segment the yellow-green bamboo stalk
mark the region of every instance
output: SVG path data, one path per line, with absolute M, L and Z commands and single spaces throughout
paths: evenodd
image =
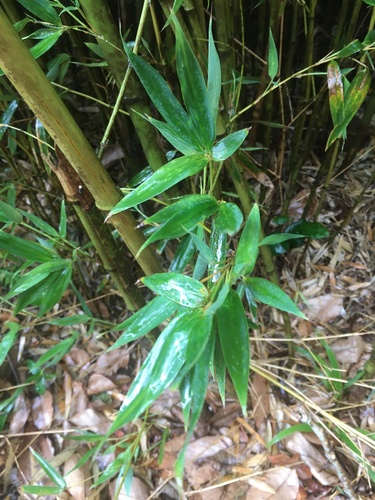
M 31 55 L 16 32 L 2 9 L 0 9 L 0 66 L 8 78 L 31 109 L 41 121 L 52 138 L 57 144 L 90 191 L 94 198 L 98 208 L 107 211 L 113 208 L 122 197 L 106 170 L 99 161 L 87 140 L 48 80 L 38 64 Z M 136 255 L 144 241 L 142 233 L 136 229 L 136 222 L 130 212 L 122 212 L 112 217 L 111 221 L 121 235 L 132 254 Z M 161 265 L 149 246 L 139 256 L 137 260 L 140 266 L 147 275 L 162 271 Z

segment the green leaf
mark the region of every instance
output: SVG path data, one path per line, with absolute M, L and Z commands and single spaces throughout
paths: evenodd
M 37 216 L 29 212 L 22 210 L 19 211 L 33 223 L 35 227 L 39 229 L 46 234 L 53 237 L 59 237 L 59 233 L 50 225 L 41 219 Z
M 174 128 L 175 133 L 187 144 L 191 144 L 192 148 L 197 151 L 202 149 L 200 141 L 196 134 L 191 119 L 182 106 L 173 94 L 165 80 L 159 74 L 155 69 L 141 58 L 132 52 L 125 43 L 125 49 L 130 62 L 146 91 L 156 108 L 167 123 Z
M 278 233 L 274 234 L 273 234 L 266 237 L 260 241 L 259 246 L 270 245 L 275 245 L 293 239 L 298 239 L 303 238 L 306 236 L 300 234 Z
M 276 285 L 267 280 L 260 278 L 246 278 L 245 282 L 254 298 L 258 301 L 268 305 L 298 316 L 304 319 L 307 319 L 305 315 L 301 312 L 289 296 Z
M 146 115 L 146 118 L 152 125 L 156 127 L 159 131 L 170 143 L 174 147 L 184 155 L 190 155 L 199 152 L 199 149 L 192 144 L 192 143 L 187 141 L 182 138 L 172 125 L 153 118 Z
M 332 55 L 336 58 L 346 58 L 351 56 L 356 53 L 361 51 L 364 48 L 362 43 L 357 39 L 355 39 L 348 44 L 339 51 Z
M 0 130 L 0 140 L 2 140 L 7 129 L 7 125 L 9 125 L 11 121 L 14 114 L 18 107 L 18 100 L 12 100 L 2 114 L 0 120 L 1 125 Z
M 175 159 L 160 168 L 142 184 L 135 189 L 122 200 L 112 209 L 107 218 L 115 214 L 133 207 L 165 191 L 187 177 L 197 174 L 207 165 L 207 159 L 200 154 L 186 156 Z
M 344 108 L 344 119 L 342 123 L 335 126 L 328 139 L 326 149 L 336 140 L 342 135 L 362 104 L 369 90 L 371 81 L 369 70 L 366 68 L 358 73 L 354 78 L 350 85 L 345 97 Z
M 241 235 L 235 257 L 235 261 L 233 271 L 233 275 L 234 279 L 249 274 L 253 271 L 257 258 L 260 233 L 260 215 L 258 205 L 254 204 L 250 214 Z
M 119 325 L 115 327 L 112 331 L 126 330 L 107 351 L 110 351 L 124 345 L 145 335 L 157 327 L 168 318 L 173 315 L 177 308 L 176 303 L 161 296 L 157 296 L 145 306 Z
M 183 306 L 191 308 L 196 308 L 204 306 L 208 300 L 208 292 L 204 285 L 198 281 L 188 276 L 183 275 L 179 273 L 170 272 L 168 273 L 155 273 L 154 275 L 142 278 L 142 282 L 155 293 L 163 296 Z
M 4 220 L 8 222 L 12 222 L 16 224 L 20 224 L 21 223 L 23 219 L 21 214 L 19 210 L 8 204 L 0 200 L 0 211 L 4 216 Z
M 35 59 L 37 59 L 50 50 L 56 43 L 61 35 L 62 35 L 64 31 L 65 30 L 61 29 L 40 41 L 30 49 L 30 52 L 34 58 Z
M 212 157 L 214 161 L 223 161 L 230 157 L 241 145 L 248 134 L 249 129 L 243 129 L 229 135 L 215 144 L 212 150 Z
M 212 33 L 212 18 L 211 16 L 209 27 L 208 59 L 208 72 L 207 91 L 209 104 L 213 123 L 216 124 L 219 107 L 220 96 L 221 92 L 221 69 L 219 57 L 216 49 Z
M 250 358 L 248 328 L 245 312 L 240 297 L 232 288 L 228 294 L 222 306 L 217 310 L 216 314 L 218 329 L 223 356 L 239 400 L 243 413 L 246 415 L 248 389 L 249 369 Z
M 156 341 L 153 347 L 142 366 L 129 390 L 121 407 L 108 433 L 108 436 L 127 423 L 132 421 L 145 411 L 148 406 L 166 389 L 172 384 L 185 362 L 185 353 L 189 338 L 194 335 L 197 330 L 201 328 L 201 324 L 205 314 L 200 308 L 180 315 L 173 319 L 163 331 Z
M 52 260 L 56 255 L 53 251 L 44 247 L 37 243 L 14 236 L 4 232 L 0 232 L 0 248 L 5 251 L 14 256 L 20 257 L 26 260 L 26 259 L 33 262 L 46 262 Z
M 191 235 L 188 235 L 181 241 L 176 251 L 173 259 L 170 266 L 169 271 L 174 272 L 182 272 L 191 260 L 194 254 L 195 250 L 195 246 Z
M 207 151 L 211 151 L 216 135 L 216 123 L 213 119 L 206 86 L 202 71 L 198 62 L 187 40 L 176 17 L 172 15 L 176 30 L 176 64 L 178 77 L 180 82 L 182 95 L 185 105 L 201 144 Z
M 139 253 L 148 245 L 153 242 L 163 239 L 171 239 L 180 237 L 193 230 L 197 225 L 215 212 L 218 208 L 218 204 L 215 198 L 209 195 L 197 195 L 198 198 L 194 204 L 188 203 L 182 200 L 162 210 L 162 212 L 175 206 L 182 207 L 160 226 L 147 240 L 142 246 L 139 251 Z M 191 205 L 189 209 L 184 207 Z
M 243 216 L 242 212 L 239 207 L 235 204 L 230 202 L 220 202 L 219 209 L 215 216 L 215 230 L 221 233 L 227 234 L 230 236 L 232 236 L 238 232 L 243 222 Z
M 268 59 L 268 74 L 271 80 L 272 81 L 273 81 L 278 72 L 278 55 L 276 46 L 272 32 L 271 27 L 269 30 L 269 36 Z
M 268 442 L 266 446 L 268 448 L 276 444 L 282 440 L 292 435 L 297 432 L 312 432 L 312 430 L 310 426 L 306 423 L 300 423 L 302 424 L 297 424 L 290 427 L 284 429 L 278 433 Z
M 35 16 L 45 22 L 55 25 L 61 26 L 61 19 L 49 0 L 17 0 L 20 4 L 28 10 Z
M 329 94 L 329 102 L 332 119 L 334 126 L 335 126 L 343 122 L 344 116 L 344 93 L 340 70 L 339 66 L 335 61 L 331 61 L 328 65 L 327 74 L 327 79 Z
M 64 479 L 55 468 L 32 448 L 30 446 L 30 451 L 42 468 L 49 478 L 61 489 L 66 489 L 67 485 Z
M 294 223 L 287 227 L 286 231 L 287 233 L 300 234 L 304 237 L 307 237 L 313 239 L 318 239 L 325 238 L 329 236 L 329 231 L 321 224 L 317 222 L 312 222 L 304 220 L 301 220 L 295 223 Z
M 22 276 L 17 282 L 17 283 L 7 295 L 6 298 L 7 299 L 11 298 L 27 290 L 43 280 L 49 275 L 54 272 L 63 269 L 67 267 L 68 261 L 64 259 L 57 259 L 44 263 L 27 273 Z
M 178 215 L 182 212 L 189 212 L 200 206 L 205 207 L 214 208 L 218 208 L 218 203 L 214 197 L 210 195 L 193 194 L 181 197 L 174 203 L 172 203 L 163 209 L 157 212 L 152 216 L 145 219 L 144 224 L 160 224 L 165 223 L 169 220 L 176 215 Z
M 2 365 L 9 351 L 15 343 L 19 329 L 19 327 L 17 323 L 11 322 L 7 322 L 6 326 L 11 330 L 2 338 L 0 345 L 0 366 Z
M 39 357 L 37 361 L 33 365 L 33 367 L 30 371 L 30 373 L 35 374 L 43 367 L 44 369 L 50 366 L 56 365 L 62 358 L 65 355 L 69 352 L 77 340 L 79 336 L 79 332 L 72 332 L 72 336 L 68 337 L 61 341 Z
M 43 497 L 53 495 L 58 495 L 62 493 L 64 488 L 49 486 L 27 485 L 25 485 L 21 487 L 23 492 L 33 495 L 36 495 L 40 497 L 43 496 Z
M 213 358 L 213 364 L 214 372 L 218 387 L 219 392 L 223 405 L 225 405 L 225 401 L 226 373 L 227 369 L 224 357 L 222 348 L 220 342 L 220 338 L 217 333 L 216 337 L 214 353 Z M 216 332 L 217 330 L 217 323 L 216 325 Z
M 62 238 L 66 238 L 66 234 L 67 222 L 66 213 L 65 200 L 63 199 L 61 203 L 60 215 L 59 228 L 58 233 Z

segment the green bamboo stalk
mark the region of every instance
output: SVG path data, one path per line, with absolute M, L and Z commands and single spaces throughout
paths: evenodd
M 105 58 L 119 88 L 120 88 L 123 82 L 128 65 L 128 61 L 122 45 L 122 41 L 117 28 L 115 25 L 107 2 L 100 0 L 81 0 L 80 3 L 85 15 L 86 20 L 91 27 L 102 50 Z M 164 153 L 160 147 L 157 135 L 156 130 L 149 122 L 139 115 L 152 114 L 146 100 L 145 93 L 134 73 L 132 71 L 129 75 L 124 96 L 124 101 L 137 134 L 150 166 L 154 171 L 166 163 L 166 158 Z
M 0 9 L 0 45 L 2 49 L 0 53 L 0 66 L 8 78 L 31 109 L 41 121 L 52 138 L 57 144 L 67 159 L 83 181 L 93 196 L 99 209 L 107 211 L 112 209 L 121 199 L 121 195 L 106 170 L 99 161 L 87 140 L 37 63 L 31 55 L 16 32 L 2 9 Z M 142 233 L 136 229 L 136 222 L 130 212 L 122 212 L 112 217 L 111 221 L 121 235 L 132 254 L 136 255 L 145 240 Z M 152 274 L 163 271 L 160 264 L 152 250 L 148 247 L 139 256 L 137 260 L 140 266 L 146 274 Z

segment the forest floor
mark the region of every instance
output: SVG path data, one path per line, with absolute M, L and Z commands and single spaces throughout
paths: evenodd
M 260 310 L 258 329 L 251 331 L 251 373 L 248 412 L 244 417 L 229 384 L 224 408 L 215 383 L 210 384 L 202 417 L 187 451 L 184 489 L 187 498 L 210 500 L 231 498 L 251 500 L 279 500 L 337 498 L 375 498 L 375 452 L 375 375 L 373 347 L 375 339 L 375 188 L 371 185 L 356 208 L 349 224 L 332 241 L 316 240 L 277 259 L 283 288 L 300 306 L 310 321 L 292 318 L 293 339 L 285 339 L 282 315 L 265 307 Z M 83 464 L 81 459 L 91 446 L 90 439 L 73 439 L 83 431 L 101 435 L 106 432 L 149 348 L 148 342 L 142 341 L 106 353 L 115 338 L 101 322 L 89 321 L 63 326 L 59 319 L 85 313 L 73 294 L 67 293 L 62 303 L 46 318 L 19 315 L 15 320 L 23 324 L 22 335 L 0 373 L 3 401 L 21 387 L 20 393 L 2 431 L 0 444 L 1 498 L 18 498 L 21 484 L 53 484 L 38 467 L 30 450 L 34 449 L 65 476 L 69 489 L 67 493 L 44 498 L 72 498 L 76 499 L 113 498 L 142 500 L 154 498 L 178 499 L 178 491 L 174 477 L 174 465 L 185 436 L 178 391 L 167 391 L 153 404 L 145 417 L 124 428 L 113 437 L 113 447 Z M 362 190 L 374 167 L 374 152 L 370 152 L 344 175 L 332 180 L 319 221 L 331 230 L 337 229 Z M 37 394 L 33 385 L 24 386 L 30 360 L 35 360 L 70 335 L 72 330 L 79 331 L 80 339 L 67 355 L 45 371 L 45 393 Z M 125 449 L 131 449 L 133 480 L 116 496 L 116 482 L 113 478 L 90 490 L 100 471 L 108 468 Z M 88 303 L 95 316 L 107 322 L 121 321 L 125 318 L 117 292 L 106 285 L 94 300 Z M 304 169 L 302 187 L 309 186 L 317 166 L 313 162 Z M 290 210 L 301 210 L 304 191 Z M 97 269 L 93 266 L 89 280 L 95 283 Z M 9 311 L 3 310 L 1 320 L 9 320 Z

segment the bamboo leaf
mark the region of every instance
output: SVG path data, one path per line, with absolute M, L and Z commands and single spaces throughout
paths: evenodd
M 59 488 L 64 489 L 68 487 L 64 479 L 60 474 L 53 466 L 34 450 L 30 446 L 30 451 L 42 468 L 46 474 Z
M 212 18 L 210 18 L 209 31 L 208 56 L 208 73 L 207 90 L 208 98 L 213 124 L 216 124 L 219 107 L 220 96 L 221 92 L 221 69 L 219 57 L 216 49 L 213 37 L 212 30 Z
M 12 100 L 2 114 L 0 120 L 1 125 L 0 130 L 0 139 L 1 141 L 8 127 L 6 126 L 10 124 L 10 123 L 14 114 L 18 107 L 18 100 Z
M 0 248 L 12 255 L 34 262 L 47 262 L 54 258 L 56 255 L 52 249 L 48 249 L 37 243 L 14 236 L 4 232 L 0 232 Z
M 0 366 L 2 365 L 8 353 L 14 344 L 16 340 L 18 331 L 19 331 L 19 327 L 16 323 L 12 322 L 8 322 L 6 325 L 10 330 L 2 339 L 0 345 Z
M 282 440 L 292 435 L 297 432 L 312 432 L 312 430 L 310 426 L 306 423 L 300 423 L 302 424 L 297 424 L 290 427 L 284 429 L 278 433 L 268 442 L 266 446 L 268 448 L 276 444 Z
M 35 16 L 43 21 L 54 25 L 61 26 L 61 19 L 49 0 L 17 0 L 20 4 L 28 10 Z
M 174 302 L 162 296 L 157 296 L 145 306 L 119 325 L 117 325 L 112 331 L 126 330 L 108 350 L 109 351 L 120 347 L 145 335 L 157 327 L 168 318 L 173 315 L 177 308 L 177 304 Z
M 206 166 L 207 162 L 206 158 L 200 154 L 176 158 L 159 169 L 150 177 L 122 200 L 113 208 L 107 217 L 108 218 L 115 214 L 133 207 L 163 192 L 189 176 L 197 174 Z
M 163 331 L 156 341 L 129 390 L 121 407 L 108 433 L 110 435 L 122 426 L 138 417 L 160 394 L 172 384 L 185 362 L 185 354 L 188 340 L 201 326 L 202 319 L 205 315 L 201 308 L 197 310 L 182 314 L 173 319 Z
M 241 235 L 235 257 L 235 261 L 233 271 L 233 275 L 234 279 L 249 274 L 253 271 L 257 258 L 260 233 L 260 217 L 258 205 L 254 204 L 250 214 Z
M 344 96 L 343 85 L 339 65 L 335 61 L 331 61 L 328 66 L 327 73 L 327 79 L 329 94 L 329 102 L 331 115 L 334 126 L 335 126 L 343 122 L 344 116 Z
M 43 39 L 35 45 L 30 49 L 30 52 L 34 58 L 35 59 L 37 59 L 50 50 L 56 43 L 60 37 L 63 33 L 63 29 L 61 29 Z
M 212 157 L 214 161 L 223 161 L 230 157 L 241 145 L 248 134 L 249 129 L 243 129 L 229 135 L 215 144 L 212 150 Z
M 347 127 L 361 106 L 369 90 L 371 81 L 369 70 L 366 68 L 356 75 L 351 84 L 345 97 L 344 106 L 344 119 L 342 123 L 335 126 L 328 139 L 326 149 L 345 132 Z
M 174 23 L 176 28 L 176 62 L 177 72 L 181 87 L 182 97 L 196 132 L 204 149 L 210 152 L 216 135 L 216 123 L 213 119 L 206 86 L 202 71 L 198 62 L 180 26 L 176 16 L 173 16 Z
M 173 128 L 175 132 L 186 144 L 190 144 L 196 150 L 202 150 L 201 143 L 195 132 L 191 119 L 182 106 L 173 94 L 166 82 L 154 68 L 130 50 L 125 43 L 125 49 L 130 62 L 146 91 L 156 108 L 167 123 Z
M 243 222 L 243 215 L 240 209 L 236 204 L 229 202 L 228 203 L 222 202 L 219 207 L 219 209 L 215 216 L 215 230 L 222 233 L 232 236 L 238 232 Z
M 249 346 L 248 327 L 245 312 L 240 298 L 234 290 L 230 289 L 225 301 L 216 313 L 219 337 L 224 359 L 238 397 L 243 412 L 246 416 L 250 357 Z
M 269 281 L 261 278 L 246 278 L 245 282 L 251 293 L 257 301 L 261 302 L 268 305 L 298 316 L 304 319 L 307 319 L 305 315 L 301 312 L 289 296 L 277 286 Z
M 195 246 L 191 235 L 187 235 L 180 243 L 176 251 L 173 259 L 170 266 L 169 271 L 174 272 L 183 272 L 183 271 L 193 257 L 195 250 Z
M 269 36 L 268 59 L 268 74 L 271 80 L 272 81 L 273 81 L 278 72 L 278 55 L 276 46 L 272 32 L 271 27 L 269 30 Z
M 167 298 L 183 306 L 191 308 L 197 308 L 205 305 L 208 300 L 208 292 L 204 285 L 197 280 L 179 273 L 171 272 L 167 273 L 155 273 L 154 275 L 142 278 L 142 282 L 155 293 Z
M 59 237 L 59 233 L 50 225 L 46 222 L 41 219 L 37 216 L 29 212 L 23 211 L 25 210 L 20 210 L 21 213 L 33 223 L 35 227 L 39 229 L 48 235 L 54 237 Z
M 199 152 L 199 148 L 195 147 L 192 143 L 185 140 L 176 132 L 174 127 L 169 124 L 153 118 L 146 115 L 147 120 L 158 129 L 161 134 L 170 142 L 170 144 L 183 154 L 186 155 L 190 155 Z
M 274 245 L 279 244 L 292 239 L 298 239 L 307 237 L 301 234 L 280 233 L 276 233 L 268 236 L 264 238 L 260 241 L 259 246 L 272 245 Z
M 6 223 L 11 222 L 15 224 L 19 224 L 21 223 L 23 219 L 20 210 L 15 208 L 7 203 L 4 202 L 0 200 L 0 213 L 1 213 L 3 217 L 2 218 Z

